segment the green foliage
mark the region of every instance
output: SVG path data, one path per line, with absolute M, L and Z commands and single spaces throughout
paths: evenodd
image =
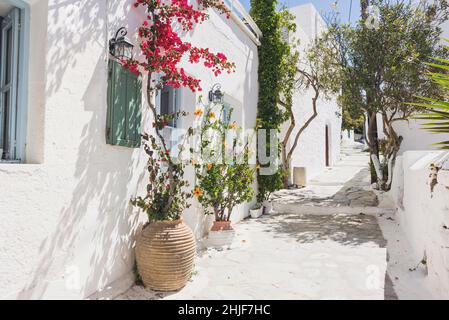
M 420 109 L 406 104 L 414 99 L 415 95 L 437 97 L 441 95 L 441 91 L 436 83 L 426 77 L 432 66 L 421 62 L 430 62 L 431 57 L 446 58 L 449 52 L 439 45 L 439 38 L 442 32 L 440 25 L 449 17 L 449 6 L 446 0 L 436 0 L 431 4 L 422 2 L 418 5 L 405 1 L 372 0 L 369 4 L 379 8 L 378 26 L 368 26 L 363 19 L 355 25 L 345 25 L 334 21 L 326 35 L 319 42 L 316 51 L 320 52 L 327 67 L 321 69 L 325 73 L 324 77 L 341 85 L 333 91 L 339 95 L 338 101 L 342 108 L 353 120 L 357 120 L 362 113 L 367 113 L 372 120 L 378 114 L 382 115 L 383 131 L 388 141 L 385 155 L 393 164 L 403 139 L 397 134 L 393 125 L 394 122 L 407 120 Z M 375 140 L 374 129 L 368 131 L 368 144 L 373 155 L 378 155 L 378 144 Z M 383 177 L 388 179 L 390 173 Z M 326 84 L 332 86 L 331 81 Z
M 365 118 L 364 118 L 363 114 L 357 116 L 353 114 L 351 114 L 351 111 L 347 109 L 343 111 L 342 120 L 342 129 L 345 130 L 358 130 L 362 131 L 364 127 Z
M 282 16 L 276 11 L 277 0 L 252 0 L 250 13 L 263 34 L 258 52 L 259 56 L 259 67 L 258 71 L 259 79 L 258 117 L 263 128 L 270 129 L 278 129 L 283 121 L 283 114 L 278 105 L 279 94 L 282 86 L 280 69 L 282 62 L 284 46 L 282 41 L 281 24 L 281 20 Z
M 201 128 L 201 139 L 200 144 L 203 163 L 196 163 L 195 168 L 198 181 L 194 191 L 194 194 L 202 205 L 206 214 L 214 214 L 216 221 L 229 221 L 233 208 L 242 203 L 252 200 L 254 193 L 252 186 L 254 181 L 255 171 L 248 163 L 249 157 L 249 152 L 248 143 L 240 142 L 239 135 L 242 129 L 237 127 L 236 123 L 231 121 L 233 109 L 226 113 L 224 111 L 224 106 L 221 104 L 218 118 L 216 112 L 209 108 L 206 113 Z M 226 144 L 229 139 L 232 139 L 231 145 Z
M 380 8 L 380 19 L 378 28 L 368 28 L 362 20 L 355 26 L 335 24 L 331 27 L 326 41 L 320 43 L 328 54 L 325 58 L 327 59 L 328 68 L 323 69 L 332 79 L 341 81 L 342 89 L 339 100 L 343 108 L 357 119 L 360 115 L 360 111 L 389 112 L 396 113 L 398 117 L 407 118 L 416 110 L 405 106 L 404 103 L 410 101 L 416 94 L 425 93 L 435 94 L 439 91 L 431 81 L 423 80 L 430 67 L 420 61 L 429 61 L 431 56 L 440 57 L 448 55 L 437 43 L 441 32 L 439 24 L 447 19 L 448 12 L 446 1 L 436 1 L 437 5 L 418 6 L 403 2 L 390 2 L 375 0 L 369 3 Z M 334 48 L 338 48 L 339 54 L 335 55 Z
M 257 202 L 252 208 L 252 210 L 256 210 L 261 209 L 263 205 L 261 204 L 263 203 Z
M 280 28 L 283 35 L 281 38 L 281 63 L 279 73 L 281 84 L 278 99 L 278 103 L 281 102 L 283 112 L 282 123 L 291 118 L 293 99 L 298 71 L 297 73 L 299 58 L 299 53 L 297 49 L 300 41 L 291 36 L 296 30 L 295 16 L 290 13 L 287 8 L 283 7 L 279 12 L 280 22 Z
M 259 188 L 259 192 L 257 196 L 257 201 L 262 202 L 269 199 L 270 195 L 274 192 L 283 188 L 284 175 L 284 171 L 280 167 L 277 172 L 273 175 L 259 175 L 258 178 Z
M 423 125 L 424 129 L 432 133 L 441 134 L 445 133 L 449 135 L 449 103 L 447 100 L 430 98 L 423 97 L 419 97 L 424 103 L 411 103 L 412 106 L 424 108 L 427 111 L 425 111 L 414 118 L 427 121 Z M 442 71 L 430 73 L 429 74 L 430 79 L 439 86 L 446 92 L 449 92 L 449 76 L 448 72 L 449 68 L 449 60 L 436 58 L 434 63 L 428 63 L 428 65 L 432 66 Z M 449 141 L 442 141 L 435 144 L 442 149 L 449 149 Z M 449 50 L 449 46 L 445 46 L 447 50 Z
M 150 222 L 157 221 L 172 221 L 180 219 L 184 209 L 190 207 L 188 200 L 192 197 L 191 193 L 186 191 L 189 186 L 188 181 L 184 179 L 185 162 L 179 161 L 181 157 L 181 150 L 177 155 L 173 154 L 165 145 L 165 140 L 158 144 L 155 136 L 146 133 L 141 136 L 144 142 L 144 149 L 148 156 L 147 168 L 149 175 L 149 180 L 147 186 L 147 194 L 143 197 L 140 196 L 131 200 L 132 204 L 142 209 L 148 216 Z M 165 119 L 168 122 L 177 117 L 186 115 L 186 112 L 178 112 Z M 186 137 L 192 133 L 190 128 L 189 133 Z
M 277 0 L 251 0 L 251 15 L 263 33 L 259 50 L 259 67 L 258 74 L 259 86 L 258 115 L 257 128 L 267 130 L 267 136 L 272 128 L 280 132 L 280 127 L 288 118 L 291 112 L 292 101 L 294 89 L 298 55 L 296 51 L 292 50 L 293 45 L 289 43 L 288 35 L 296 31 L 296 27 L 293 17 L 286 8 L 276 9 Z M 273 175 L 269 176 L 258 174 L 258 201 L 267 200 L 271 193 L 283 187 L 283 176 L 282 167 Z M 271 148 L 270 139 L 266 138 L 266 149 L 268 154 Z M 277 149 L 279 155 L 282 146 L 278 141 Z M 279 107 L 281 100 L 283 106 Z

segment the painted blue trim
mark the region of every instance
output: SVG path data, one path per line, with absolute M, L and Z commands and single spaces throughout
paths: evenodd
M 27 130 L 28 108 L 28 93 L 29 83 L 28 79 L 29 69 L 29 63 L 30 31 L 30 8 L 29 4 L 21 0 L 2 0 L 15 7 L 20 9 L 21 15 L 20 48 L 24 48 L 19 52 L 19 76 L 18 99 L 17 103 L 18 107 L 17 120 L 20 130 L 17 131 L 16 142 L 17 147 L 16 150 L 16 158 L 21 160 L 22 164 L 26 162 L 26 142 Z

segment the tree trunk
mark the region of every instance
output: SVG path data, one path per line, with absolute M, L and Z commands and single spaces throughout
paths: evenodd
M 385 160 L 387 167 L 387 176 L 385 182 L 381 188 L 385 191 L 390 191 L 393 180 L 394 169 L 398 152 L 399 152 L 403 140 L 403 136 L 398 136 L 393 126 L 394 119 L 389 118 L 385 111 L 382 116 L 383 118 L 384 133 L 385 133 L 387 140 L 387 144 L 385 152 Z
M 371 163 L 375 168 L 376 174 L 373 172 L 371 172 L 371 183 L 375 183 L 382 179 L 382 177 L 378 177 L 379 173 L 378 172 L 382 169 L 378 165 L 379 162 L 380 164 L 379 151 L 378 135 L 377 128 L 377 113 L 373 111 L 368 111 L 368 130 L 367 134 L 368 142 L 367 140 L 370 150 L 370 155 Z M 375 160 L 372 159 L 377 159 L 377 161 Z
M 287 151 L 288 142 L 296 123 L 296 122 L 292 111 L 291 116 L 292 121 L 288 131 L 282 145 L 282 161 L 286 176 L 284 179 L 284 187 L 287 188 L 291 185 L 291 165 L 293 154 L 299 144 L 299 140 L 304 131 L 306 130 L 318 115 L 317 104 L 320 92 L 315 79 L 311 75 L 304 71 L 298 69 L 298 72 L 302 73 L 308 80 L 315 93 L 312 99 L 312 114 L 299 129 L 295 136 L 292 147 Z
M 284 173 L 283 184 L 284 184 L 284 188 L 287 189 L 291 184 L 292 186 L 291 175 L 291 160 L 288 159 L 283 157 L 282 161 L 282 165 Z
M 292 111 L 290 111 L 290 120 L 291 122 L 289 127 L 287 131 L 281 146 L 282 148 L 281 153 L 282 167 L 284 171 L 285 176 L 283 181 L 284 187 L 286 190 L 291 184 L 290 172 L 291 164 L 291 159 L 288 158 L 288 144 L 293 131 L 296 125 L 296 120 Z
M 362 20 L 366 20 L 367 18 L 367 9 L 369 5 L 369 0 L 360 0 L 361 14 Z
M 381 172 L 379 153 L 378 135 L 377 128 L 377 111 L 370 109 L 372 98 L 367 92 L 367 108 L 368 128 L 367 137 L 369 141 L 367 141 L 368 145 L 370 149 L 370 157 L 371 165 L 375 167 L 375 172 L 371 171 L 371 183 L 379 183 L 382 179 L 379 174 L 382 176 Z M 368 12 L 367 10 L 370 4 L 370 0 L 360 0 L 361 11 L 361 15 L 362 21 L 366 21 L 368 17 Z M 369 53 L 364 53 L 368 56 L 369 56 Z
M 217 205 L 216 205 L 213 207 L 214 211 L 215 221 L 220 221 L 220 216 L 219 211 L 220 211 Z

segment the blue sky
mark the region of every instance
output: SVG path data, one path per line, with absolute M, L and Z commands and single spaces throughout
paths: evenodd
M 293 7 L 299 5 L 309 3 L 313 3 L 315 6 L 322 14 L 331 11 L 331 4 L 337 1 L 335 0 L 278 0 L 281 4 L 283 3 L 289 7 Z M 338 10 L 341 15 L 341 22 L 348 22 L 349 18 L 350 6 L 351 0 L 338 0 Z M 360 14 L 360 0 L 352 0 L 352 8 L 351 21 L 353 22 L 357 20 Z M 249 10 L 249 6 L 250 0 L 240 0 L 243 5 Z

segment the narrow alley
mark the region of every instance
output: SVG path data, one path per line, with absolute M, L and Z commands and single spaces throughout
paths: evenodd
M 273 195 L 275 214 L 265 215 L 258 219 L 248 219 L 235 225 L 236 237 L 232 246 L 229 250 L 218 251 L 213 249 L 201 252 L 195 263 L 195 271 L 191 280 L 185 288 L 175 293 L 164 294 L 153 292 L 136 285 L 118 299 L 321 299 L 397 299 L 387 274 L 387 255 L 386 242 L 379 227 L 375 214 L 384 210 L 377 207 L 378 202 L 376 194 L 369 189 L 368 155 L 357 148 L 347 148 L 343 150 L 342 161 L 312 181 L 309 186 L 303 189 L 281 191 Z

